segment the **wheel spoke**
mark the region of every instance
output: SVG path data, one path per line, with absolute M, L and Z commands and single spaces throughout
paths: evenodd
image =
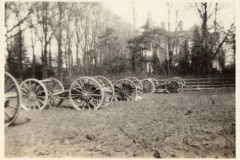
M 23 88 L 20 88 L 22 89 L 20 90 L 28 95 L 30 93 L 27 91 Z
M 18 98 L 18 94 L 16 93 L 8 93 L 10 94 L 5 94 L 5 99 L 7 99 Z
M 9 117 L 7 118 L 10 119 L 12 118 L 6 110 L 5 111 L 5 116 Z
M 99 102 L 99 100 L 93 97 L 89 97 L 89 98 Z
M 70 95 L 74 98 L 78 97 L 82 97 L 82 95 L 78 94 L 72 94 Z
M 127 93 L 124 94 L 128 95 L 126 96 L 132 99 L 133 100 L 135 99 L 133 98 Z
M 99 103 L 99 100 L 96 99 L 92 97 L 90 97 L 90 99 L 89 103 L 95 107 L 93 108 L 97 108 Z M 96 104 L 94 102 L 95 100 Z
M 44 89 L 41 85 L 37 85 L 35 91 L 34 91 L 36 94 L 44 92 Z
M 39 102 L 44 105 L 44 101 L 38 98 L 36 100 Z
M 91 90 L 93 87 L 93 85 L 89 83 L 88 83 L 86 91 L 89 91 L 87 92 L 91 91 Z
M 96 97 L 94 96 L 99 97 L 102 95 L 96 94 L 90 94 L 90 96 L 93 96 Z
M 9 105 L 8 106 L 8 107 L 13 108 L 16 110 L 17 108 L 17 106 Z
M 76 82 L 75 86 L 76 85 L 83 90 L 84 90 L 82 86 L 82 85 L 81 81 L 80 81 Z M 79 83 L 80 83 L 80 84 L 79 85 Z
M 28 80 L 29 86 L 29 88 L 32 93 L 33 90 L 32 85 L 30 80 L 29 82 Z
M 27 84 L 25 83 L 23 84 L 28 91 L 31 92 L 31 91 Z
M 32 107 L 32 100 L 30 98 L 26 105 L 27 108 L 31 109 Z M 29 104 L 29 105 L 28 106 L 28 104 Z
M 6 84 L 9 79 L 8 76 L 5 75 L 5 79 L 4 84 Z
M 73 88 L 71 89 L 76 91 L 82 95 L 84 93 L 76 88 Z
M 84 97 L 77 95 L 79 96 L 76 95 L 71 98 L 76 101 L 79 100 L 84 100 Z
M 90 102 L 90 101 L 87 103 L 88 109 L 89 110 L 91 110 L 91 108 L 90 104 L 94 106 L 95 105 Z
M 118 88 L 114 88 L 116 92 L 117 91 L 122 92 L 122 89 Z
M 53 88 L 52 91 L 63 91 L 63 88 L 61 86 L 57 86 Z
M 35 101 L 36 106 L 37 104 L 38 109 L 42 108 L 41 107 L 41 106 L 38 101 Z
M 26 108 L 27 107 L 31 100 L 29 98 L 26 104 Z
M 57 83 L 57 81 L 51 81 L 52 85 L 51 84 L 52 90 L 54 88 Z
M 14 89 L 14 84 L 13 84 L 5 90 L 5 94 L 6 93 L 12 89 L 13 87 Z

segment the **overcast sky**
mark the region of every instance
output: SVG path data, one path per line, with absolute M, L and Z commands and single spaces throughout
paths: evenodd
M 139 28 L 145 24 L 148 12 L 151 12 L 152 18 L 156 25 L 160 27 L 161 21 L 165 21 L 166 28 L 167 26 L 167 2 L 158 0 L 133 0 L 135 1 L 129 0 L 102 0 L 103 4 L 113 12 L 121 17 L 126 21 L 133 24 L 133 1 L 134 3 L 137 16 L 136 19 L 136 27 Z M 200 24 L 200 20 L 196 12 L 191 5 L 192 3 L 185 1 L 180 1 L 177 3 L 173 1 L 168 2 L 170 6 L 172 3 L 172 7 L 170 15 L 171 30 L 175 30 L 176 16 L 176 10 L 178 10 L 178 20 L 183 20 L 183 30 L 187 30 L 195 24 Z M 235 5 L 233 0 L 227 1 L 219 1 L 219 6 L 221 9 L 218 14 L 218 22 L 221 22 L 227 29 L 234 20 L 235 16 Z

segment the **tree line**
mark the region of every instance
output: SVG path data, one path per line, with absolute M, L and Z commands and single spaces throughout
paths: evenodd
M 179 43 L 179 38 L 177 28 L 171 37 L 167 31 L 157 27 L 149 28 L 149 26 L 145 26 L 144 31 L 137 34 L 133 31 L 133 26 L 125 22 L 119 17 L 113 14 L 100 3 L 96 2 L 83 2 L 79 3 L 75 2 L 36 2 L 32 3 L 26 2 L 5 2 L 6 51 L 7 50 L 5 69 L 18 78 L 23 79 L 31 77 L 40 79 L 52 76 L 56 76 L 60 78 L 65 77 L 91 75 L 142 74 L 146 74 L 146 66 L 147 62 L 143 55 L 143 50 L 150 50 L 150 43 L 152 48 L 158 48 L 169 57 L 165 60 L 160 62 L 155 49 L 151 61 L 153 70 L 152 74 L 161 75 L 166 75 L 170 73 L 176 75 L 192 75 L 196 76 L 201 75 L 210 76 L 213 72 L 213 62 L 217 60 L 219 64 L 224 71 L 224 65 L 226 49 L 224 49 L 224 44 L 231 44 L 234 54 L 234 63 L 231 69 L 235 71 L 235 23 L 231 24 L 227 30 L 222 28 L 219 24 L 216 18 L 219 9 L 218 3 L 214 3 L 214 7 L 209 7 L 207 3 L 192 3 L 192 7 L 196 10 L 201 20 L 201 25 L 194 28 L 192 39 L 186 39 Z M 31 44 L 31 50 L 26 48 L 26 41 Z M 39 57 L 37 47 L 39 43 L 41 47 L 40 55 Z M 179 54 L 172 54 L 177 47 L 179 48 Z M 161 43 L 167 43 L 167 48 L 162 47 Z M 189 40 L 194 44 L 189 47 Z
M 26 74 L 32 77 L 40 76 L 40 78 L 46 78 L 54 74 L 60 78 L 64 76 L 70 77 L 74 74 L 87 75 L 114 73 L 125 72 L 128 66 L 127 58 L 128 52 L 126 40 L 132 36 L 132 26 L 124 21 L 119 17 L 113 14 L 100 3 L 92 2 L 84 2 L 80 3 L 74 2 L 70 3 L 64 2 L 38 2 L 34 3 L 18 2 L 5 2 L 5 26 L 7 30 L 6 35 L 7 52 L 6 69 L 16 77 L 23 79 L 25 70 Z M 41 60 L 37 60 L 36 44 L 41 43 Z M 31 41 L 31 48 L 32 56 L 28 55 L 25 40 Z M 30 37 L 26 37 L 22 32 L 30 32 Z M 56 50 L 54 54 L 53 47 Z

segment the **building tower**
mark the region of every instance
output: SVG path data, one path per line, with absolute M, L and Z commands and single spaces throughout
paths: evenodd
M 146 22 L 144 26 L 142 26 L 146 29 L 149 29 L 153 27 L 154 24 L 152 18 L 150 11 L 148 13 Z

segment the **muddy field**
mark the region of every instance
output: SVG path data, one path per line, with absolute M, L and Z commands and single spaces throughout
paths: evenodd
M 213 158 L 235 158 L 235 95 L 234 91 L 219 91 L 206 91 L 184 92 L 180 94 L 161 94 L 143 95 L 143 100 L 136 102 L 114 102 L 109 106 L 96 111 L 78 111 L 71 109 L 70 104 L 67 99 L 59 108 L 54 107 L 43 111 L 23 111 L 22 110 L 16 122 L 21 122 L 26 118 L 30 118 L 30 122 L 20 125 L 5 128 L 5 157 L 51 157 L 55 158 L 60 157 L 111 157 L 115 158 L 142 157 L 152 158 L 156 157 L 165 158 L 173 157 L 182 158 L 200 158 L 204 157 Z

